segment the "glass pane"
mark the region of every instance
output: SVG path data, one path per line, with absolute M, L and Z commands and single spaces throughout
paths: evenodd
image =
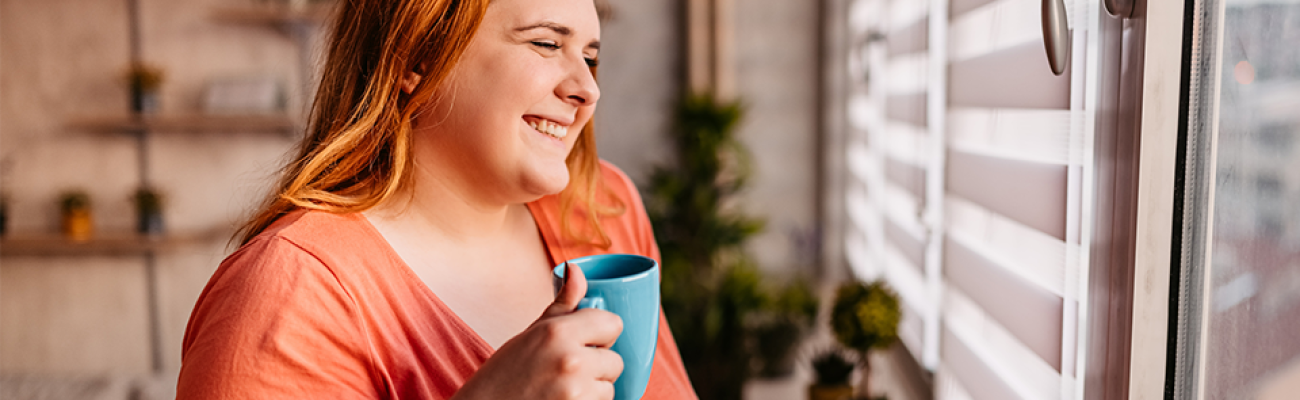
M 1205 346 L 1200 358 L 1202 399 L 1295 399 L 1300 387 L 1300 0 L 1222 0 L 1222 37 L 1214 38 L 1215 32 L 1201 32 L 1210 47 L 1219 39 L 1218 90 L 1200 92 L 1218 99 L 1217 112 L 1211 103 L 1194 99 L 1217 113 L 1217 147 L 1212 231 L 1208 234 L 1213 247 L 1204 279 L 1208 282 L 1202 323 Z M 1204 85 L 1212 85 L 1215 79 L 1204 79 Z

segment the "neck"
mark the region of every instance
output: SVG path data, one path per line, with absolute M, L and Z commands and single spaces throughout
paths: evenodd
M 483 193 L 464 180 L 438 173 L 448 169 L 433 167 L 421 168 L 417 162 L 411 186 L 365 213 L 367 218 L 376 219 L 400 228 L 410 234 L 444 243 L 462 245 L 486 240 L 492 241 L 510 233 L 522 218 L 531 218 L 525 204 L 494 200 L 490 193 Z

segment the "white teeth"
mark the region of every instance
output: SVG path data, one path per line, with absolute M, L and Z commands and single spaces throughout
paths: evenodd
M 567 136 L 567 128 L 556 123 L 546 120 L 542 120 L 538 121 L 530 121 L 529 126 L 538 131 L 554 137 L 562 139 Z

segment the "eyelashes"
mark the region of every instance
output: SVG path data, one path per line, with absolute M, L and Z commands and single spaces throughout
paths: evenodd
M 532 41 L 531 43 L 536 46 L 552 50 L 558 50 L 562 47 L 558 44 L 553 42 L 545 41 Z
M 532 41 L 531 44 L 538 47 L 550 50 L 559 50 L 563 47 L 556 43 L 548 41 Z M 596 58 L 584 58 L 585 61 L 588 67 L 597 67 L 599 64 L 599 60 Z

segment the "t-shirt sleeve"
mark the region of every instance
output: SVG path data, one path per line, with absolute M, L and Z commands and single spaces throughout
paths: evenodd
M 201 295 L 192 314 L 183 343 L 182 366 L 178 383 L 178 399 L 347 399 L 379 397 L 374 378 L 372 353 L 363 332 L 355 301 L 330 269 L 312 254 L 284 238 L 270 236 L 255 240 L 223 262 Z

